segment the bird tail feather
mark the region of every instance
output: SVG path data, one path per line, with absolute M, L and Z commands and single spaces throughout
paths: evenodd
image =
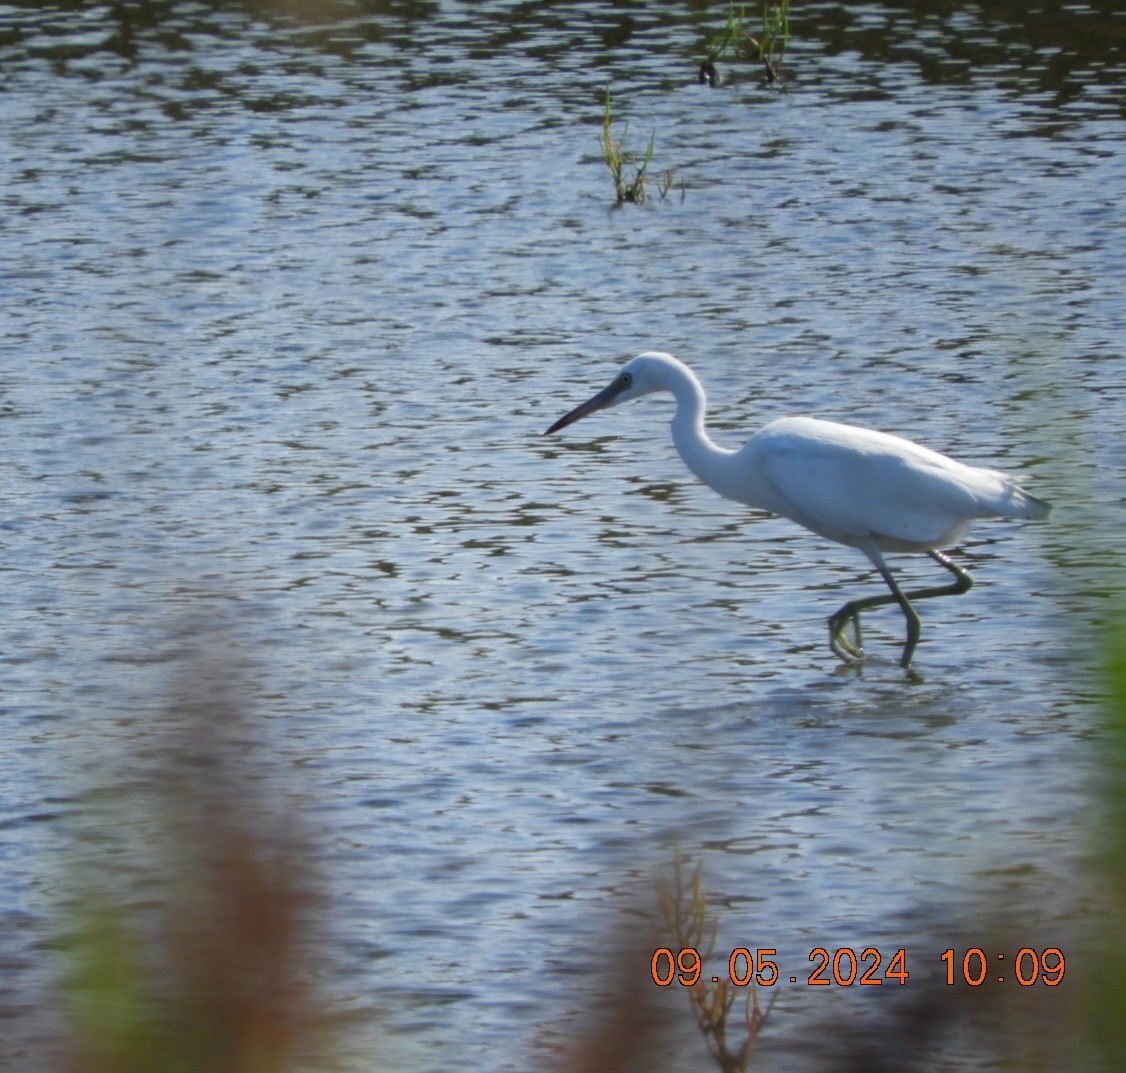
M 1051 504 L 1044 500 L 1032 495 L 1019 486 L 1014 485 L 1010 487 L 1006 512 L 1008 517 L 1036 520 L 1046 519 L 1051 513 Z

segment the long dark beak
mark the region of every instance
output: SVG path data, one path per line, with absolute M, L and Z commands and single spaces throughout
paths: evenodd
M 556 421 L 543 435 L 549 435 L 567 426 L 592 413 L 612 405 L 618 396 L 628 385 L 628 380 L 624 382 L 621 378 L 616 378 L 609 386 Z

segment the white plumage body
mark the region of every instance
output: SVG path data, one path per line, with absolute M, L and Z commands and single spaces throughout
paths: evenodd
M 1038 502 L 1030 499 L 1011 477 L 997 471 L 969 466 L 905 439 L 869 429 L 808 417 L 788 417 L 773 421 L 754 434 L 725 464 L 736 477 L 722 493 L 743 503 L 783 516 L 832 541 L 859 548 L 874 546 L 884 552 L 918 551 L 953 546 L 972 519 L 997 516 L 1018 517 L 1038 516 Z

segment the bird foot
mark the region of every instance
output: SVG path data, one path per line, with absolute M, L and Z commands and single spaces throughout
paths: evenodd
M 851 614 L 845 616 L 835 615 L 829 620 L 830 636 L 830 646 L 834 653 L 847 664 L 863 661 L 866 657 L 862 642 L 858 615 Z M 846 630 L 851 622 L 853 638 L 849 639 L 846 635 Z
M 857 648 L 839 638 L 831 645 L 834 653 L 846 664 L 850 665 L 862 663 L 868 658 L 867 654 L 863 648 Z

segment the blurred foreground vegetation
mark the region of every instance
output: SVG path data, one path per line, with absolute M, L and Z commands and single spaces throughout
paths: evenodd
M 129 859 L 95 858 L 79 844 L 67 873 L 76 887 L 64 940 L 68 964 L 59 985 L 64 1037 L 58 1050 L 63 1069 L 77 1073 L 251 1073 L 331 1067 L 332 1017 L 313 983 L 311 956 L 325 906 L 319 896 L 310 854 L 284 805 L 263 788 L 260 773 L 265 745 L 239 693 L 239 673 L 228 656 L 204 650 L 169 702 L 152 720 L 152 742 L 144 757 L 122 757 L 121 793 L 107 788 L 96 823 L 134 832 Z
M 78 847 L 62 872 L 74 882 L 60 945 L 64 966 L 57 989 L 61 1038 L 37 1068 L 77 1073 L 273 1073 L 338 1069 L 353 1023 L 335 1012 L 313 969 L 333 909 L 319 893 L 324 887 L 298 819 L 262 788 L 263 743 L 238 693 L 238 671 L 213 653 L 195 667 L 154 725 L 144 793 L 149 834 L 133 859 L 99 863 Z M 769 989 L 655 988 L 649 976 L 653 946 L 697 946 L 709 957 L 723 919 L 706 897 L 706 864 L 675 858 L 656 883 L 652 904 L 638 908 L 649 922 L 643 935 L 618 946 L 606 979 L 592 982 L 590 1008 L 575 1042 L 551 1064 L 564 1071 L 619 1073 L 676 1069 L 668 1031 L 682 1041 L 694 1022 L 702 1035 L 692 1070 L 770 1069 L 793 1049 L 802 1069 L 905 1073 L 933 1069 L 1119 1070 L 1126 1064 L 1126 761 L 1126 627 L 1113 631 L 1108 648 L 1105 813 L 1090 879 L 1093 892 L 1105 887 L 1109 912 L 1097 931 L 1106 940 L 1099 954 L 1069 949 L 1067 982 L 1054 989 L 962 988 L 916 979 L 890 1002 L 879 1029 L 842 1020 L 829 1002 L 822 1030 L 798 1040 Z M 979 921 L 934 922 L 935 942 L 947 946 L 952 932 L 993 938 L 1001 949 L 1034 941 L 1006 913 L 1001 896 L 983 899 Z M 367 1070 L 392 1069 L 384 1056 L 372 1055 Z M 968 1039 L 979 1048 L 980 1066 L 966 1055 Z M 116 822 L 112 792 L 102 822 Z

